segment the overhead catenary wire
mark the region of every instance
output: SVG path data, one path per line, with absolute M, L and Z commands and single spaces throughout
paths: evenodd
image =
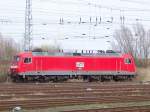
M 82 5 L 86 6 L 90 5 L 94 7 L 105 9 L 111 10 L 110 9 L 114 10 L 118 10 L 131 11 L 135 12 L 134 11 L 136 12 L 145 11 L 150 11 L 150 9 L 145 8 L 143 9 L 136 8 L 124 7 L 115 7 L 117 6 L 113 7 L 107 6 L 94 3 L 91 3 L 90 1 L 90 3 L 86 1 L 87 2 L 83 1 L 74 2 L 72 1 L 58 1 L 60 2 L 53 0 L 49 1 L 52 3 L 63 4 L 79 5 L 80 5 L 84 6 Z
M 96 10 L 99 9 L 100 9 L 100 10 L 104 8 L 105 9 L 111 10 L 113 11 L 118 10 L 118 11 L 123 9 L 125 11 L 123 12 L 130 11 L 134 11 L 138 12 L 142 11 L 147 10 L 148 13 L 148 10 L 150 11 L 150 9 L 143 9 L 142 10 L 137 8 L 135 9 L 136 8 L 129 8 L 125 10 L 124 9 L 126 8 L 110 7 L 106 6 L 108 7 L 106 7 L 102 5 L 98 5 L 100 4 L 96 5 L 95 3 L 91 3 L 83 2 L 81 4 L 83 6 L 91 7 L 92 9 L 92 7 L 96 9 Z M 74 11 L 72 14 L 67 12 L 68 13 L 59 12 L 59 11 L 61 10 L 56 10 L 52 13 L 55 13 L 55 11 L 58 11 L 57 15 L 58 14 L 60 14 L 71 17 L 70 15 L 76 15 L 80 16 L 81 19 L 82 17 L 81 22 L 84 21 L 83 16 L 85 16 L 89 18 L 89 21 L 91 20 L 91 22 L 86 22 L 83 24 L 81 23 L 80 25 L 89 25 L 89 27 L 91 27 L 95 28 L 93 24 L 96 23 L 97 23 L 98 19 L 98 14 L 94 14 L 97 16 L 95 16 L 90 15 L 89 17 L 89 14 L 75 14 L 79 11 Z M 67 23 L 67 19 L 64 17 L 62 17 L 63 23 L 62 25 L 75 25 L 75 24 L 78 25 L 78 21 L 72 21 L 69 23 Z M 35 11 L 35 13 L 40 13 L 44 15 L 45 14 L 52 16 L 54 16 L 48 13 L 49 12 L 48 9 L 37 9 L 40 11 L 38 12 L 39 11 Z M 44 24 L 45 24 L 49 26 L 54 24 L 54 25 L 58 24 L 58 22 L 54 23 L 56 22 L 45 22 Z M 41 25 L 43 25 L 42 21 L 41 23 L 39 22 L 33 22 L 32 26 L 33 25 L 43 26 Z M 143 19 L 135 18 L 135 20 L 133 19 L 134 22 L 136 22 L 136 19 L 139 21 L 148 21 L 150 20 L 145 20 Z M 24 22 L 13 21 L 12 23 L 14 24 L 19 23 L 19 24 L 23 24 Z M 112 24 L 107 24 L 107 22 L 105 23 L 106 22 L 101 22 L 101 25 L 105 26 L 106 25 L 110 25 Z M 132 26 L 133 24 L 134 23 L 129 23 L 127 22 L 124 24 Z M 62 2 L 65 3 L 69 2 L 69 4 L 72 4 L 72 6 L 74 2 L 71 3 L 71 1 L 66 1 L 68 2 Z M 118 25 L 119 23 L 117 22 L 113 22 L 114 25 Z M 101 21 L 106 18 L 101 18 L 100 22 Z M 81 3 L 77 3 L 75 4 L 73 5 L 76 5 Z M 56 2 L 60 4 L 62 3 L 60 2 Z M 132 19 L 128 19 L 129 22 Z M 129 17 L 125 17 L 126 19 Z M 36 20 L 38 19 L 36 18 L 35 18 Z M 135 10 L 137 9 L 138 9 L 139 10 Z M 20 14 L 19 12 L 18 15 Z M 119 18 L 119 13 L 118 16 Z M 101 17 L 100 15 L 99 18 Z M 22 16 L 21 19 L 23 18 Z M 64 27 L 66 26 L 62 26 Z M 40 19 L 39 20 L 40 22 Z
M 122 2 L 126 2 L 135 4 L 146 5 L 150 5 L 150 2 L 141 1 L 141 0 L 140 1 L 136 0 L 119 0 Z

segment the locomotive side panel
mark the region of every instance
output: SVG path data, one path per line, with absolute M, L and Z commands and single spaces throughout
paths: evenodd
M 28 63 L 24 63 L 24 61 L 22 65 L 22 70 L 25 72 L 45 72 L 52 71 L 67 72 L 75 72 L 79 71 L 88 72 L 119 72 L 123 71 L 134 72 L 134 63 L 132 60 L 130 64 L 126 64 L 124 61 L 124 58 L 112 57 L 32 57 L 32 62 Z
M 133 76 L 136 74 L 135 71 L 135 66 L 133 58 L 129 55 L 109 56 L 110 55 L 91 56 L 34 56 L 30 53 L 25 53 L 17 56 L 19 56 L 19 61 L 16 63 L 19 63 L 15 65 L 17 73 L 15 71 L 15 75 L 12 72 L 12 75 L 16 76 L 15 78 L 18 76 L 22 78 L 27 77 L 27 79 L 30 79 L 30 77 L 35 77 L 41 79 L 44 77 L 44 79 L 47 77 L 51 79 L 53 79 L 50 77 L 53 77 L 57 79 L 57 77 L 62 76 L 60 77 L 80 76 L 78 77 L 83 76 L 84 78 L 88 76 L 88 78 L 94 76 L 95 76 L 95 78 L 99 79 L 100 77 L 104 79 L 107 78 L 114 78 L 118 79 L 116 77 Z

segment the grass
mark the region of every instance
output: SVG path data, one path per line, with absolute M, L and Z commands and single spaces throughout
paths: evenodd
M 140 67 L 137 68 L 138 77 L 137 78 L 138 81 L 150 81 L 150 66 L 146 68 Z
M 0 61 L 0 82 L 5 82 L 7 80 L 7 76 L 9 68 L 9 62 L 5 61 Z
M 116 103 L 106 103 L 98 104 L 100 103 L 92 104 L 82 104 L 78 105 L 62 106 L 54 107 L 42 109 L 33 109 L 25 110 L 22 108 L 23 110 L 20 112 L 58 112 L 69 111 L 82 110 L 97 109 L 112 108 L 113 108 L 128 107 L 126 108 L 131 107 L 139 107 L 146 106 L 150 106 L 150 101 L 143 101 L 141 102 L 124 102 L 118 103 L 120 102 Z M 7 111 L 2 111 L 5 112 Z

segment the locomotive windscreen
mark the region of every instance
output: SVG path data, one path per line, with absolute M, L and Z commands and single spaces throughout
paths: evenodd
M 14 56 L 14 60 L 15 62 L 19 62 L 20 58 L 19 56 Z

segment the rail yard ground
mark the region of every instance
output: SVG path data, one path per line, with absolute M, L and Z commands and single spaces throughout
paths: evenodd
M 1 83 L 0 86 L 0 111 L 5 111 L 3 112 L 11 111 L 13 108 L 18 106 L 22 108 L 24 112 L 79 112 L 111 112 L 115 111 L 120 112 L 131 112 L 129 111 L 136 112 L 149 112 L 150 110 L 150 83 L 146 82 L 147 83 L 131 82 L 109 82 L 101 83 L 97 82 L 87 83 L 81 82 L 73 82 L 69 83 L 28 83 L 27 84 L 23 83 Z
M 7 82 L 5 83 L 6 79 L 6 75 L 5 74 L 8 70 L 3 68 L 7 68 L 7 66 L 2 65 L 0 70 L 4 70 L 4 72 L 0 72 L 1 76 L 0 81 L 4 82 L 0 84 L 0 111 L 5 112 L 10 112 L 13 108 L 18 106 L 22 108 L 24 112 L 117 112 L 150 112 L 150 71 L 149 67 L 147 68 L 139 68 L 137 69 L 138 73 L 138 77 L 137 77 L 136 81 L 132 82 L 103 82 L 105 83 L 95 82 L 90 83 L 86 82 L 74 81 L 63 83 L 17 83 Z

